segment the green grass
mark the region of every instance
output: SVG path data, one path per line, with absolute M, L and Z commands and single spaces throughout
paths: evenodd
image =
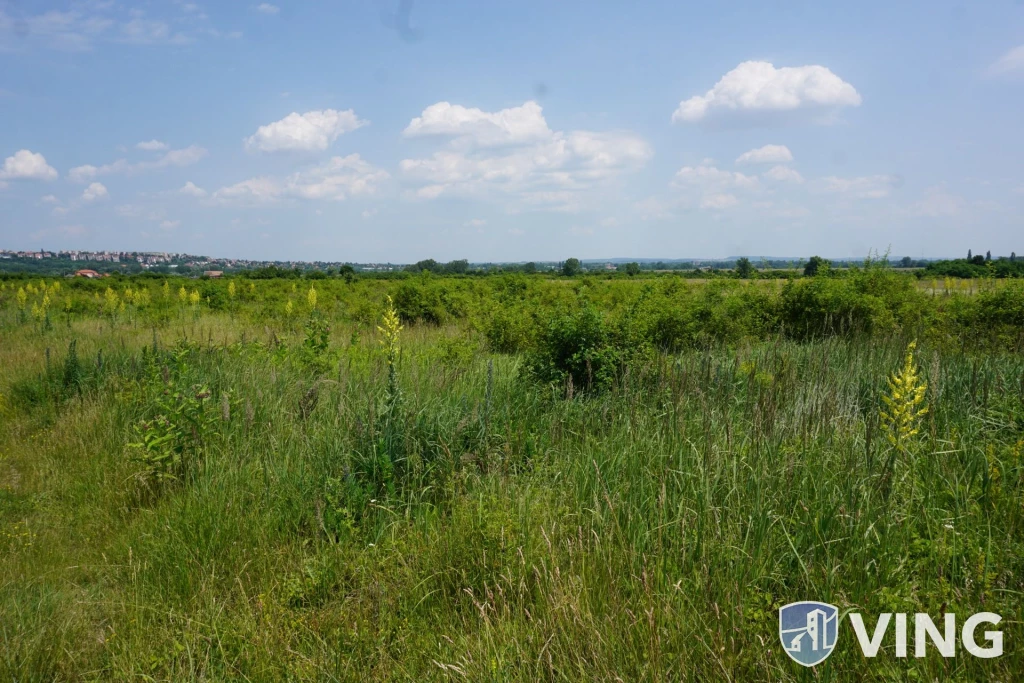
M 886 376 L 901 367 L 908 335 L 876 332 L 798 342 L 776 333 L 639 356 L 599 394 L 532 380 L 525 353 L 493 354 L 473 320 L 405 329 L 397 372 L 400 400 L 387 399 L 388 372 L 375 328 L 333 312 L 329 371 L 303 357 L 300 333 L 283 320 L 210 312 L 176 314 L 156 330 L 83 312 L 48 329 L 21 322 L 11 302 L 0 318 L 0 680 L 442 680 L 493 681 L 1014 680 L 1024 668 L 1021 625 L 1024 555 L 1024 359 L 1017 353 L 954 343 L 921 343 L 918 353 L 930 410 L 908 450 L 894 454 L 877 419 Z M 777 608 L 807 598 L 865 612 L 870 627 L 879 612 L 956 612 L 959 621 L 982 609 L 1003 615 L 1005 654 L 998 659 L 894 657 L 891 636 L 876 659 L 864 659 L 847 623 L 833 657 L 810 673 L 788 660 L 777 641 Z M 176 481 L 157 486 L 139 475 L 136 426 L 153 418 L 170 380 L 177 390 L 209 389 L 202 432 L 191 435 Z M 81 363 L 80 381 L 68 387 L 61 374 L 72 338 Z M 625 308 L 639 288 L 626 283 L 602 295 Z

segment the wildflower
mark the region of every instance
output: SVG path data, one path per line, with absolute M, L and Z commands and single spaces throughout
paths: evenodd
M 318 295 L 315 287 L 311 285 L 310 289 L 307 293 L 307 301 L 310 309 L 315 310 L 317 305 Z
M 236 293 L 236 286 L 234 281 L 231 281 L 228 286 L 228 295 L 230 300 L 234 300 Z
M 385 348 L 387 352 L 389 366 L 392 365 L 398 354 L 399 350 L 399 334 L 403 327 L 400 323 L 399 317 L 390 296 L 387 296 L 387 305 L 382 318 L 382 325 L 377 327 L 383 336 L 381 343 Z
M 182 304 L 186 303 L 188 299 L 188 293 L 185 287 L 181 286 L 178 292 L 178 296 L 179 300 Z
M 879 412 L 888 439 L 893 446 L 900 447 L 919 432 L 918 422 L 929 410 L 924 404 L 927 383 L 919 377 L 919 370 L 914 358 L 914 351 L 916 347 L 916 341 L 912 341 L 908 346 L 902 368 L 887 379 L 889 393 L 881 398 L 887 407 Z
M 23 312 L 27 303 L 27 294 L 25 288 L 19 288 L 16 296 L 18 307 Z
M 285 312 L 286 316 L 290 318 L 292 315 L 294 310 L 294 306 L 293 301 L 289 299 L 285 306 Z
M 201 297 L 197 290 L 193 290 L 189 295 L 189 300 L 193 307 L 196 307 L 200 303 Z

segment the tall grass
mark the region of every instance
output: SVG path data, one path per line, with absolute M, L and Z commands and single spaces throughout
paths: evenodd
M 284 319 L 269 329 L 235 310 L 216 313 L 188 302 L 181 316 L 155 328 L 85 312 L 51 329 L 18 320 L 16 301 L 5 310 L 0 353 L 0 678 L 20 680 L 807 680 L 1012 680 L 1024 666 L 1019 627 L 1024 570 L 1024 358 L 1011 351 L 921 340 L 915 353 L 924 390 L 918 430 L 894 447 L 881 418 L 888 377 L 903 367 L 909 337 L 878 327 L 794 337 L 781 332 L 714 339 L 617 358 L 598 386 L 567 388 L 573 374 L 536 377 L 532 352 L 493 355 L 472 325 L 386 327 L 392 339 L 333 310 L 329 294 L 319 283 L 312 307 L 334 322 L 327 331 L 330 365 L 309 362 L 308 334 L 319 340 L 325 327 L 290 331 Z M 777 607 L 799 599 L 816 599 L 867 612 L 998 612 L 1004 619 L 1006 653 L 999 659 L 895 658 L 889 642 L 877 659 L 864 659 L 847 628 L 833 657 L 810 674 L 784 656 L 777 639 Z M 147 486 L 130 447 L 140 425 L 153 419 L 168 386 L 204 398 L 206 417 L 188 434 L 204 444 L 167 485 Z M 602 344 L 627 344 L 629 330 L 610 318 Z M 711 297 L 699 290 L 647 296 Z

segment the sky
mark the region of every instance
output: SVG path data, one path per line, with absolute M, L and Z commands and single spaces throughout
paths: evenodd
M 1024 252 L 1024 0 L 897 2 L 682 2 L 387 0 L 293 2 L 77 1 L 0 0 L 0 248 L 168 251 L 236 258 L 400 263 L 421 260 L 521 261 L 578 258 L 698 258 L 794 256 L 862 257 L 873 251 L 917 258 Z

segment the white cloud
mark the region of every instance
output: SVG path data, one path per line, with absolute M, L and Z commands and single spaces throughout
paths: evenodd
M 42 197 L 41 201 L 46 204 L 59 204 L 60 201 L 55 195 L 49 194 Z
M 465 228 L 466 227 L 482 227 L 486 225 L 486 220 L 480 219 L 475 218 L 467 221 L 463 224 Z
M 55 180 L 58 175 L 57 171 L 47 163 L 44 156 L 39 153 L 34 153 L 26 149 L 18 150 L 13 156 L 5 158 L 3 167 L 0 171 L 0 181 L 25 179 L 36 180 Z
M 695 167 L 688 166 L 681 168 L 674 177 L 673 184 L 677 187 L 687 186 L 713 189 L 730 188 L 750 189 L 758 186 L 758 180 L 756 176 L 749 176 L 742 173 L 726 171 L 713 166 L 699 165 Z
M 285 178 L 262 177 L 252 178 L 218 190 L 211 195 L 213 200 L 220 203 L 242 202 L 255 203 L 267 203 L 290 198 L 341 201 L 352 195 L 372 194 L 389 176 L 385 171 L 376 168 L 365 161 L 356 153 L 345 157 L 335 157 L 323 164 L 293 174 Z
M 108 190 L 104 185 L 98 182 L 93 182 L 85 189 L 82 195 L 82 199 L 87 202 L 91 202 L 108 196 Z
M 730 208 L 737 205 L 739 201 L 737 197 L 731 194 L 725 193 L 715 193 L 703 196 L 700 203 L 700 208 L 704 209 L 719 210 Z
M 405 136 L 443 135 L 450 136 L 481 146 L 512 144 L 520 144 L 548 139 L 552 134 L 543 116 L 541 107 L 535 101 L 529 101 L 518 107 L 509 108 L 494 112 L 486 112 L 476 108 L 469 108 L 444 101 L 427 107 L 419 117 L 414 118 L 403 132 Z
M 775 68 L 771 63 L 760 61 L 746 61 L 726 74 L 702 96 L 694 96 L 681 102 L 672 117 L 673 122 L 700 122 L 716 112 L 785 112 L 803 108 L 828 109 L 861 105 L 861 97 L 854 87 L 823 66 L 817 65 Z
M 529 207 L 572 211 L 583 208 L 582 194 L 626 172 L 642 167 L 653 153 L 644 140 L 629 132 L 553 131 L 549 128 L 538 104 L 529 101 L 520 107 L 490 112 L 442 102 L 429 107 L 405 129 L 405 136 L 442 135 L 451 138 L 447 147 L 427 158 L 401 160 L 399 165 L 404 177 L 419 185 L 413 196 L 423 199 L 433 199 L 445 195 L 483 197 L 496 195 L 515 200 Z
M 137 143 L 135 147 L 140 150 L 147 151 L 163 151 L 169 149 L 169 147 L 166 143 L 153 139 L 155 140 L 146 141 Z
M 279 14 L 280 8 L 272 4 L 264 2 L 260 4 L 253 7 L 254 10 L 260 13 L 270 15 L 274 15 Z
M 367 209 L 361 212 L 362 218 L 367 219 L 371 218 L 378 213 L 378 209 Z
M 804 183 L 804 179 L 802 175 L 794 169 L 782 165 L 774 166 L 774 167 L 762 174 L 767 179 L 782 182 Z
M 790 162 L 794 159 L 788 147 L 781 145 L 768 144 L 762 147 L 748 151 L 740 155 L 736 160 L 736 164 L 755 164 L 766 163 L 777 164 Z
M 1014 72 L 1019 72 L 1024 71 L 1024 45 L 1020 45 L 1010 50 L 1002 56 L 988 68 L 987 73 L 991 76 L 996 76 Z
M 869 199 L 875 199 L 887 197 L 897 184 L 897 178 L 887 175 L 875 175 L 871 176 L 848 178 L 843 178 L 832 176 L 826 177 L 822 179 L 824 191 L 849 195 L 856 198 Z
M 181 225 L 181 220 L 165 220 L 161 222 L 159 227 L 164 230 L 173 230 Z
M 588 237 L 593 236 L 594 232 L 592 228 L 574 225 L 569 228 L 569 233 L 574 236 L 583 237 Z
M 207 196 L 207 191 L 195 185 L 192 181 L 188 181 L 183 187 L 177 191 L 181 194 L 201 198 Z
M 301 115 L 295 112 L 278 121 L 259 127 L 256 133 L 245 140 L 245 147 L 252 151 L 270 152 L 287 151 L 324 151 L 341 135 L 368 124 L 367 121 L 359 119 L 352 109 L 342 111 L 327 109 L 327 110 L 307 112 Z
M 208 153 L 206 149 L 196 145 L 192 145 L 186 148 L 168 151 L 154 161 L 145 161 L 132 164 L 125 159 L 119 159 L 103 166 L 85 165 L 73 168 L 68 172 L 68 177 L 72 182 L 85 183 L 98 176 L 119 173 L 136 173 L 144 171 L 173 167 L 185 167 L 196 163 L 205 157 Z

